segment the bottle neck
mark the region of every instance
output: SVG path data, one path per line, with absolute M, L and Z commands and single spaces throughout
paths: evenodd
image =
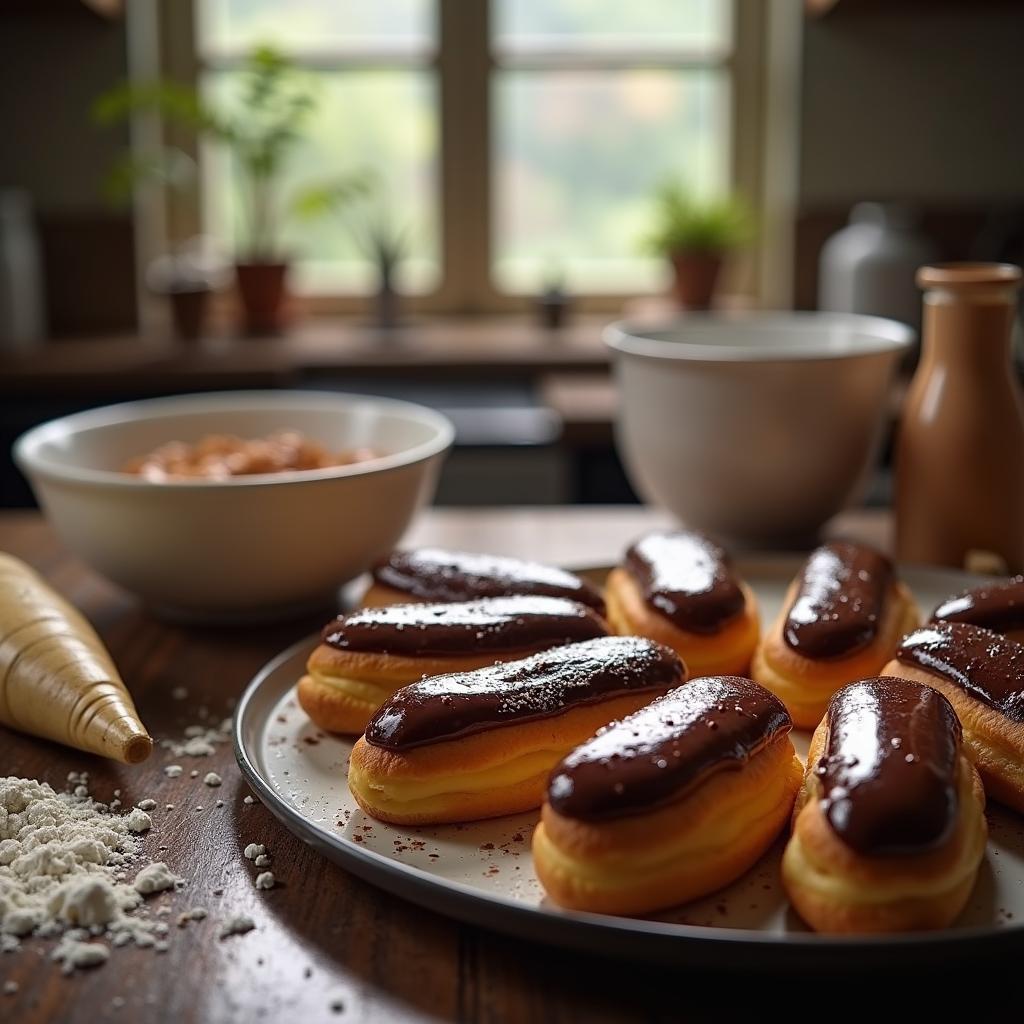
M 924 360 L 952 363 L 963 369 L 1002 367 L 1009 368 L 1011 361 L 1011 335 L 1015 312 L 1014 294 L 1001 289 L 963 295 L 951 289 L 932 289 L 925 294 L 922 339 L 922 353 Z

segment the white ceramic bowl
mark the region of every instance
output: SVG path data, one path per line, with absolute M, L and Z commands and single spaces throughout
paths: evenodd
M 441 462 L 454 437 L 450 421 L 433 410 L 406 402 L 321 392 L 279 391 L 218 393 L 154 399 L 111 406 L 64 417 L 32 429 L 17 440 L 13 453 L 53 526 L 69 548 L 91 566 L 159 610 L 193 618 L 216 619 L 281 616 L 325 600 L 397 543 L 417 510 L 432 497 Z M 193 442 L 208 434 L 228 433 L 255 439 L 281 429 L 295 429 L 335 451 L 364 445 L 386 453 L 376 460 L 324 470 L 245 476 L 226 481 L 151 482 L 117 471 L 126 461 L 171 440 Z
M 857 497 L 876 458 L 895 366 L 915 337 L 911 328 L 895 321 L 853 314 L 780 312 L 736 315 L 691 314 L 655 328 L 620 322 L 607 327 L 604 340 L 615 351 L 620 397 L 617 445 L 634 486 L 644 498 L 667 508 L 685 524 L 743 545 L 794 546 L 813 538 L 823 523 Z

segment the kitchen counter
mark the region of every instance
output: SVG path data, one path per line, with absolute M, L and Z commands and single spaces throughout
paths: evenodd
M 33 352 L 0 357 L 0 394 L 22 395 L 35 390 L 49 397 L 85 395 L 99 399 L 109 393 L 162 393 L 209 388 L 294 386 L 305 379 L 340 374 L 359 377 L 408 376 L 423 378 L 534 376 L 544 372 L 601 370 L 607 368 L 610 359 L 599 335 L 609 316 L 579 316 L 560 331 L 546 331 L 530 319 L 518 317 L 478 319 L 419 319 L 386 333 L 352 320 L 308 319 L 282 337 L 259 339 L 219 336 L 188 343 L 156 338 L 119 337 L 71 340 L 50 343 Z
M 41 779 L 62 790 L 69 771 L 88 771 L 93 796 L 108 801 L 117 787 L 126 808 L 146 797 L 158 801 L 144 849 L 188 881 L 182 892 L 153 897 L 151 907 L 170 906 L 169 950 L 115 949 L 107 965 L 65 977 L 41 952 L 53 943 L 27 939 L 20 953 L 0 956 L 0 980 L 17 982 L 17 993 L 0 997 L 0 1016 L 24 1024 L 92 1024 L 96 1021 L 327 1020 L 370 1022 L 418 1020 L 594 1022 L 639 1020 L 692 1020 L 756 1019 L 788 992 L 815 1005 L 812 991 L 836 982 L 820 972 L 789 989 L 784 977 L 747 985 L 715 975 L 608 961 L 527 944 L 454 922 L 411 905 L 350 876 L 290 835 L 261 804 L 246 804 L 247 791 L 226 742 L 210 757 L 180 758 L 158 747 L 149 761 L 132 769 L 0 729 L 4 771 Z M 186 628 L 159 622 L 68 554 L 37 513 L 0 514 L 0 547 L 31 562 L 93 621 L 121 669 L 155 738 L 180 738 L 205 706 L 212 721 L 224 716 L 253 674 L 282 648 L 321 625 L 323 616 L 258 628 Z M 663 515 L 637 507 L 581 509 L 434 510 L 422 516 L 407 541 L 523 555 L 564 564 L 608 562 L 638 533 L 667 521 Z M 832 530 L 886 544 L 889 518 L 883 513 L 855 513 L 836 520 Z M 278 885 L 268 892 L 255 890 L 253 864 L 241 852 L 253 841 L 269 848 Z M 257 927 L 247 934 L 218 940 L 218 924 L 235 911 L 248 913 Z M 195 905 L 208 908 L 209 918 L 177 929 L 176 914 Z M 201 777 L 212 769 L 224 778 L 217 790 L 203 786 Z M 161 769 L 174 761 L 185 766 L 183 776 L 169 780 Z M 173 697 L 179 686 L 189 690 L 187 701 Z

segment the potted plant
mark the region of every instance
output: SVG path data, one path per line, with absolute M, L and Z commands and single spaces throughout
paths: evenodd
M 179 125 L 223 147 L 229 153 L 238 182 L 242 232 L 235 260 L 236 279 L 243 310 L 245 331 L 250 334 L 275 333 L 281 329 L 289 261 L 280 239 L 281 223 L 289 216 L 337 208 L 366 190 L 366 174 L 357 172 L 287 190 L 280 179 L 316 105 L 316 96 L 312 80 L 276 49 L 264 46 L 254 49 L 242 63 L 239 96 L 234 104 L 211 104 L 194 89 L 169 81 L 121 85 L 98 98 L 93 111 L 100 123 L 113 123 L 137 111 L 157 111 L 167 121 Z
M 680 305 L 686 309 L 710 309 L 725 255 L 748 241 L 752 233 L 751 216 L 745 203 L 734 197 L 701 200 L 679 182 L 668 181 L 658 187 L 655 198 L 655 226 L 647 238 L 647 246 L 651 251 L 669 258 L 673 269 L 673 291 Z
M 333 196 L 329 189 L 306 192 L 297 211 L 305 219 L 312 219 L 332 212 L 342 206 L 351 205 L 346 220 L 358 248 L 373 265 L 376 275 L 376 288 L 372 304 L 373 323 L 378 329 L 388 331 L 400 326 L 401 304 L 397 280 L 399 267 L 407 253 L 409 231 L 395 223 L 392 216 L 392 204 L 380 176 L 368 173 L 361 180 L 361 195 L 365 201 L 349 204 L 350 196 Z

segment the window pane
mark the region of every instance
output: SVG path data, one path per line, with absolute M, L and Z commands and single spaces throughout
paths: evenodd
M 657 287 L 663 279 L 661 261 L 644 256 L 640 242 L 649 225 L 652 186 L 673 175 L 704 195 L 724 190 L 728 181 L 727 80 L 725 72 L 713 70 L 637 71 L 614 72 L 567 71 L 559 72 L 508 71 L 497 74 L 495 100 L 495 228 L 493 277 L 500 288 L 511 291 L 534 290 L 555 267 L 567 274 L 569 286 L 582 291 L 629 291 Z
M 731 3 L 726 0 L 493 0 L 494 37 L 499 51 L 528 53 L 548 50 L 567 51 L 595 51 L 649 49 L 663 51 L 678 48 L 684 50 L 725 48 L 728 44 Z
M 429 71 L 351 71 L 317 75 L 319 106 L 309 124 L 307 137 L 296 146 L 287 165 L 276 208 L 280 217 L 282 246 L 297 262 L 296 287 L 301 291 L 332 293 L 371 290 L 375 284 L 374 264 L 368 256 L 367 232 L 374 229 L 401 235 L 405 256 L 399 270 L 400 283 L 407 291 L 430 291 L 438 279 L 437 164 L 437 130 L 434 76 Z M 245 243 L 245 216 L 234 168 L 222 152 L 204 153 L 204 217 L 208 230 L 227 242 Z M 370 171 L 379 183 L 374 201 L 360 201 L 345 210 L 305 222 L 285 212 L 291 197 L 304 186 L 317 185 L 353 171 Z M 208 72 L 203 83 L 209 96 L 230 109 L 238 93 L 241 76 L 234 71 Z
M 262 0 L 195 0 L 201 51 L 206 52 L 238 52 L 257 44 L 270 43 L 286 51 L 322 51 L 334 48 L 415 52 L 432 48 L 435 31 L 434 0 Z

